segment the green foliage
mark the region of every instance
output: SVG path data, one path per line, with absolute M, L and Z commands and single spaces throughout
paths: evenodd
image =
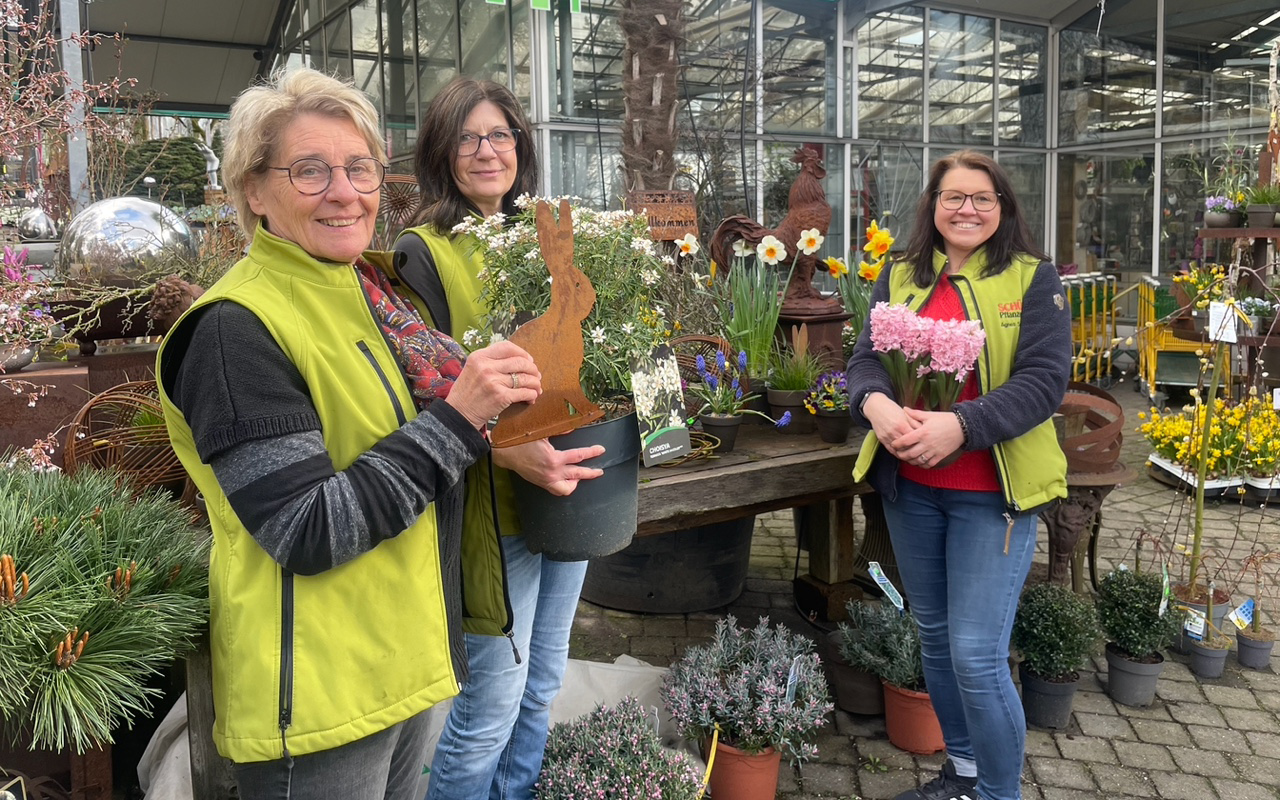
M 665 800 L 697 800 L 703 777 L 689 754 L 665 748 L 654 728 L 653 717 L 637 699 L 626 696 L 614 707 L 600 705 L 591 713 L 572 721 L 558 724 L 551 729 L 535 794 L 538 800 L 578 800 L 583 797 L 604 800 L 630 800 L 634 798 L 661 798 Z
M 9 741 L 57 750 L 83 750 L 112 740 L 112 730 L 149 711 L 157 690 L 145 687 L 145 681 L 190 647 L 207 618 L 207 537 L 192 526 L 190 514 L 165 496 L 150 494 L 136 500 L 114 473 L 87 469 L 71 477 L 59 472 L 34 472 L 20 467 L 0 467 L 0 561 L 10 557 L 17 590 L 0 592 L 0 733 Z
M 1049 680 L 1070 677 L 1098 647 L 1101 636 L 1096 613 L 1091 603 L 1066 587 L 1048 583 L 1039 583 L 1028 587 L 1022 594 L 1013 625 L 1011 642 L 1020 654 L 1027 670 Z
M 898 687 L 915 691 L 925 691 L 918 628 L 910 612 L 899 612 L 897 608 L 888 603 L 875 604 L 850 601 L 846 606 L 849 622 L 838 624 L 841 634 L 840 655 L 854 667 L 865 670 Z
M 152 192 L 152 197 L 169 203 L 190 207 L 203 204 L 206 170 L 204 158 L 196 148 L 196 141 L 192 136 L 144 141 L 129 148 L 125 155 L 124 182 L 134 187 L 134 193 L 146 193 L 141 179 L 148 176 L 157 180 Z
M 768 372 L 781 305 L 780 282 L 778 272 L 757 258 L 753 266 L 748 267 L 746 257 L 736 257 L 732 266 L 724 266 L 727 278 L 718 285 L 723 296 L 719 302 L 726 336 L 733 348 L 747 353 L 749 377 L 762 377 Z
M 1256 205 L 1273 205 L 1280 204 L 1280 185 L 1274 184 L 1264 184 L 1251 187 L 1245 190 L 1247 204 Z
M 780 390 L 794 390 L 807 391 L 816 384 L 824 369 L 822 362 L 805 347 L 776 346 L 773 352 L 768 381 L 769 388 Z
M 1096 606 L 1100 624 L 1106 638 L 1126 654 L 1140 659 L 1157 652 L 1169 644 L 1177 636 L 1183 621 L 1183 613 L 1177 610 L 1172 602 L 1168 603 L 1163 616 L 1159 612 L 1163 595 L 1162 577 L 1156 573 L 1119 569 L 1108 574 L 1100 584 Z

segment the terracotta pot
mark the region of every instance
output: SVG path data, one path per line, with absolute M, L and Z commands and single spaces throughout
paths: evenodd
M 709 781 L 710 794 L 714 798 L 725 798 L 729 800 L 772 800 L 776 798 L 781 752 L 771 747 L 760 753 L 750 753 L 717 741 L 715 757 Z
M 928 694 L 901 688 L 884 681 L 885 716 L 886 728 L 890 743 L 903 750 L 918 754 L 931 754 L 945 749 L 939 722 Z

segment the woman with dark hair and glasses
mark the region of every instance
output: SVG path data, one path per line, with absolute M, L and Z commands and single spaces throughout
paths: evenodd
M 1026 732 L 1022 708 L 1006 661 L 1013 617 L 1035 548 L 1037 512 L 1066 495 L 1066 463 L 1050 419 L 1064 396 L 1071 358 L 1070 315 L 1055 267 L 1033 242 L 1008 177 L 993 160 L 973 151 L 960 151 L 935 162 L 917 207 L 915 229 L 904 258 L 882 272 L 870 301 L 905 304 L 927 318 L 979 320 L 987 337 L 984 348 L 952 411 L 936 412 L 901 406 L 864 327 L 849 363 L 847 375 L 856 421 L 873 430 L 862 446 L 853 476 L 866 479 L 880 492 L 905 593 L 919 627 L 926 685 L 941 724 L 948 757 L 937 779 L 899 795 L 897 800 L 1018 800 Z
M 490 543 L 472 544 L 461 526 L 462 472 L 487 454 L 486 422 L 513 402 L 533 402 L 540 392 L 540 373 L 527 353 L 507 341 L 467 355 L 449 338 L 425 325 L 419 300 L 403 289 L 385 253 L 369 252 L 384 174 L 380 125 L 372 104 L 351 83 L 301 68 L 244 91 L 231 108 L 225 163 L 229 192 L 250 243 L 246 254 L 172 328 L 160 349 L 157 370 L 172 445 L 205 498 L 214 539 L 210 568 L 211 632 L 216 746 L 232 762 L 241 799 L 421 800 L 428 752 L 428 708 L 456 693 L 467 669 L 462 633 L 463 589 L 458 568 L 462 552 L 500 572 L 502 562 Z
M 464 552 L 463 582 L 479 588 L 490 604 L 464 610 L 480 614 L 465 620 L 470 677 L 452 706 L 433 759 L 427 797 L 431 800 L 529 799 L 539 774 L 548 733 L 549 706 L 560 687 L 568 656 L 569 635 L 587 565 L 583 562 L 556 562 L 526 549 L 511 485 L 511 471 L 554 494 L 567 495 L 583 480 L 600 476 L 601 470 L 579 466 L 581 461 L 604 453 L 599 446 L 558 451 L 545 440 L 492 451 L 492 457 L 467 471 L 464 527 L 505 559 L 506 596 L 501 575 L 486 569 L 488 562 L 472 562 Z M 415 170 L 421 193 L 421 207 L 414 224 L 396 242 L 403 278 L 425 298 L 436 327 L 457 337 L 480 327 L 485 310 L 479 304 L 481 258 L 471 238 L 453 233 L 453 227 L 471 215 L 514 214 L 516 197 L 536 192 L 538 167 L 529 124 L 513 93 L 497 83 L 462 77 L 451 82 L 433 99 L 425 113 L 416 151 Z M 492 624 L 493 617 L 506 618 L 502 625 Z

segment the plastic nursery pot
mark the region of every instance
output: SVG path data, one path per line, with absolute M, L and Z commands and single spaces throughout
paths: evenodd
M 834 692 L 836 706 L 846 712 L 863 715 L 883 715 L 885 710 L 884 691 L 879 680 L 874 674 L 848 664 L 840 655 L 840 647 L 843 636 L 838 629 L 827 634 L 829 654 L 824 660 Z
M 1056 730 L 1065 728 L 1069 725 L 1075 696 L 1079 685 L 1079 675 L 1074 673 L 1076 679 L 1065 682 L 1049 681 L 1027 670 L 1023 663 L 1018 663 L 1019 679 L 1022 691 L 1021 697 L 1027 724 L 1036 727 Z
M 1238 630 L 1236 635 L 1237 649 L 1237 659 L 1241 666 L 1257 670 L 1266 669 L 1270 664 L 1272 653 L 1275 643 L 1274 637 L 1253 636 L 1248 630 Z
M 1164 664 L 1164 656 L 1158 652 L 1151 655 L 1155 660 L 1148 662 L 1134 661 L 1121 654 L 1111 642 L 1106 647 L 1106 658 L 1108 666 L 1107 693 L 1113 700 L 1124 705 L 1140 707 L 1149 705 L 1154 699 L 1158 679 Z
M 733 451 L 739 429 L 743 421 L 743 415 L 701 414 L 699 420 L 702 430 L 709 435 L 714 436 L 720 443 L 714 447 L 714 452 L 725 453 Z
M 1219 643 L 1226 646 L 1211 647 L 1204 644 L 1200 641 L 1192 640 L 1190 650 L 1190 669 L 1197 676 L 1201 678 L 1219 678 L 1223 673 L 1229 650 L 1230 640 L 1222 637 Z

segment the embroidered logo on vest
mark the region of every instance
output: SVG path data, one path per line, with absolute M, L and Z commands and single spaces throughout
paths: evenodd
M 1000 322 L 1002 327 L 1016 327 L 1020 324 L 1022 309 L 1022 302 L 1020 299 L 1015 301 L 998 304 L 998 311 Z

